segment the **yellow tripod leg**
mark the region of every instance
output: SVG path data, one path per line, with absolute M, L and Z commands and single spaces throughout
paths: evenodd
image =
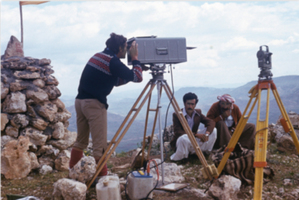
M 290 134 L 297 149 L 298 154 L 299 152 L 299 141 L 296 134 L 292 124 L 286 111 L 284 106 L 276 89 L 276 88 L 272 90 L 274 96 L 281 112 L 282 113 L 283 119 L 281 119 L 281 123 L 286 133 L 290 133 Z
M 254 192 L 254 200 L 260 200 L 262 199 L 263 177 L 263 168 L 267 165 L 266 160 L 267 147 L 268 133 L 268 129 L 269 109 L 269 105 L 270 87 L 268 87 L 267 92 L 266 119 L 263 121 L 260 120 L 261 90 L 263 89 L 259 89 L 258 94 L 258 103 L 257 118 L 256 129 L 255 152 L 254 165 L 255 169 L 255 173 Z

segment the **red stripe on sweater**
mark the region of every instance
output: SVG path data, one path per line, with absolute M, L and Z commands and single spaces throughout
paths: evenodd
M 106 65 L 100 61 L 97 60 L 93 58 L 91 58 L 90 61 L 91 62 L 95 64 L 106 71 L 110 73 L 110 68 Z
M 112 57 L 108 57 L 107 55 L 98 53 L 96 54 L 95 55 L 95 56 L 100 58 L 108 62 L 109 63 Z
M 139 72 L 140 73 L 135 73 L 137 77 L 138 81 L 142 81 L 142 69 L 139 67 L 135 67 L 133 68 Z

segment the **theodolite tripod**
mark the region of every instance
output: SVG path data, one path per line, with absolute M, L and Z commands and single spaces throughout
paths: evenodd
M 161 162 L 163 162 L 163 140 L 161 134 L 160 107 L 160 99 L 163 88 L 167 95 L 182 125 L 184 130 L 187 134 L 199 159 L 203 166 L 203 170 L 208 178 L 212 181 L 213 173 L 217 173 L 216 167 L 213 171 L 213 166 L 209 166 L 202 152 L 199 147 L 193 134 L 176 100 L 173 95 L 171 90 L 163 76 L 165 66 L 164 64 L 164 68 L 161 68 L 157 65 L 151 67 L 153 79 L 150 80 L 145 87 L 135 102 L 119 128 L 108 146 L 108 147 L 99 161 L 96 168 L 96 172 L 91 180 L 87 183 L 87 187 L 89 188 L 100 172 L 126 133 L 138 114 L 141 109 L 148 99 L 148 102 L 144 132 L 143 146 L 142 153 L 142 163 L 144 158 L 145 141 L 147 126 L 149 111 L 155 111 L 155 118 L 152 131 L 151 139 L 148 152 L 149 152 L 151 147 L 152 141 L 157 119 L 158 117 L 159 125 L 159 131 L 161 138 L 160 137 L 161 142 L 160 146 L 161 152 Z M 158 100 L 156 109 L 150 109 L 150 104 L 152 92 L 156 85 L 157 86 L 158 94 Z M 163 164 L 161 165 L 162 171 L 162 182 L 164 185 L 164 175 Z M 135 112 L 131 119 L 130 118 L 133 112 Z M 137 104 L 141 101 L 140 105 Z
M 234 149 L 245 126 L 258 100 L 256 131 L 255 145 L 254 164 L 255 170 L 254 193 L 254 200 L 258 200 L 262 199 L 263 175 L 263 168 L 267 166 L 266 157 L 267 150 L 268 132 L 269 107 L 270 95 L 270 90 L 272 90 L 274 96 L 278 106 L 281 112 L 282 116 L 280 120 L 285 132 L 291 135 L 298 152 L 299 154 L 299 142 L 293 127 L 287 113 L 285 109 L 278 93 L 275 85 L 272 79 L 271 66 L 271 57 L 272 53 L 268 52 L 268 46 L 266 52 L 261 52 L 262 50 L 261 48 L 257 55 L 259 60 L 259 67 L 261 67 L 261 72 L 259 76 L 258 84 L 251 88 L 249 92 L 250 96 L 250 99 L 244 111 L 242 116 L 239 121 L 235 131 L 226 148 L 222 159 L 217 169 L 220 175 L 231 153 Z M 261 94 L 262 90 L 267 90 L 266 115 L 264 120 L 260 120 Z M 250 109 L 247 115 L 247 111 L 253 99 L 255 99 Z

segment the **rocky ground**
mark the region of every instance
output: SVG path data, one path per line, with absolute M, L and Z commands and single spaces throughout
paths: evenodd
M 267 160 L 268 164 L 275 172 L 273 179 L 263 185 L 263 199 L 288 199 L 292 200 L 299 199 L 299 156 L 294 154 L 278 152 L 276 144 L 271 144 L 268 148 L 268 153 Z M 44 200 L 49 200 L 52 198 L 53 188 L 53 183 L 60 179 L 69 176 L 67 171 L 62 172 L 54 171 L 52 173 L 44 175 L 32 172 L 28 177 L 22 179 L 12 180 L 8 180 L 1 176 L 1 199 L 7 199 L 6 194 L 15 194 L 27 196 L 34 196 Z M 185 178 L 185 183 L 188 183 L 188 187 L 176 192 L 167 192 L 159 190 L 155 190 L 153 199 L 162 200 L 174 200 L 185 199 L 183 200 L 200 199 L 197 195 L 196 189 L 206 190 L 210 185 L 210 181 L 205 180 L 199 172 L 201 165 L 198 158 L 195 156 L 190 156 L 189 159 L 182 162 L 176 162 L 177 165 L 182 165 L 181 173 Z M 121 153 L 114 157 L 111 157 L 108 163 L 111 172 L 114 167 L 123 165 L 128 163 L 129 157 L 126 153 Z M 238 199 L 253 199 L 253 186 L 247 185 L 242 185 L 239 193 L 238 194 Z M 86 199 L 96 199 L 96 192 L 95 188 L 90 188 L 87 193 Z M 116 173 L 121 177 L 126 177 L 128 170 Z M 122 185 L 122 199 L 127 199 L 124 190 Z M 213 163 L 209 157 L 207 160 L 209 164 Z M 210 196 L 201 199 L 212 199 Z M 166 156 L 166 162 L 170 162 L 168 158 Z

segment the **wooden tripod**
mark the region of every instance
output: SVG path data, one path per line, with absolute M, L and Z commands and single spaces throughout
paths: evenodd
M 127 115 L 119 128 L 111 141 L 108 147 L 99 161 L 97 165 L 96 172 L 91 180 L 87 183 L 87 187 L 89 188 L 107 162 L 111 155 L 115 150 L 118 145 L 133 122 L 141 109 L 147 100 L 149 100 L 147 108 L 146 120 L 145 124 L 142 154 L 142 156 L 144 155 L 145 139 L 147 127 L 148 117 L 149 111 L 156 111 L 153 127 L 149 150 L 150 151 L 152 140 L 157 119 L 160 109 L 159 100 L 158 98 L 158 103 L 156 109 L 150 109 L 150 104 L 151 96 L 152 92 L 156 85 L 158 89 L 158 95 L 162 96 L 161 95 L 163 87 L 178 117 L 180 122 L 182 125 L 184 130 L 187 134 L 200 161 L 204 167 L 203 168 L 206 174 L 211 181 L 213 179 L 211 169 L 208 164 L 202 152 L 199 147 L 193 134 L 179 106 L 172 93 L 170 88 L 167 83 L 163 78 L 163 72 L 161 75 L 160 73 L 156 74 L 153 73 L 153 78 L 147 84 L 143 90 Z M 130 120 L 129 119 L 133 112 L 135 112 Z M 163 148 L 163 144 L 161 144 L 160 147 Z M 162 166 L 162 175 L 163 173 L 163 164 Z M 137 106 L 141 100 L 140 104 L 137 108 Z M 147 89 L 149 91 L 146 93 Z M 163 154 L 163 151 L 160 152 Z M 143 163 L 143 156 L 142 161 Z
M 263 167 L 267 166 L 266 157 L 267 150 L 268 132 L 269 106 L 270 89 L 271 89 L 278 105 L 282 115 L 282 119 L 280 120 L 285 132 L 291 135 L 298 152 L 299 154 L 299 142 L 293 127 L 285 109 L 278 93 L 275 85 L 273 80 L 260 80 L 256 86 L 252 87 L 249 92 L 250 96 L 250 99 L 240 120 L 233 135 L 228 144 L 223 157 L 217 169 L 220 175 L 230 155 L 238 141 L 256 103 L 258 101 L 257 119 L 256 126 L 255 151 L 254 162 L 255 172 L 254 195 L 254 200 L 258 200 L 262 199 L 263 175 Z M 262 90 L 267 90 L 266 117 L 264 121 L 260 120 L 261 93 Z M 249 107 L 254 97 L 255 99 L 250 109 L 248 114 L 246 114 Z

